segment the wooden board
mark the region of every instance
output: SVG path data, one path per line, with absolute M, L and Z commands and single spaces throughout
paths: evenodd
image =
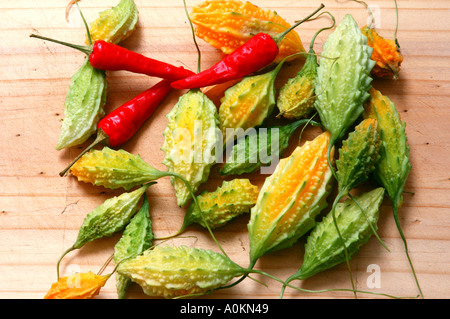
M 87 144 L 61 151 L 54 150 L 63 118 L 64 100 L 71 77 L 83 62 L 83 54 L 68 48 L 28 37 L 31 32 L 76 43 L 84 43 L 84 29 L 76 10 L 71 10 L 69 22 L 64 19 L 66 1 L 46 0 L 0 1 L 0 117 L 2 125 L 0 143 L 0 298 L 42 298 L 56 279 L 56 260 L 73 243 L 85 215 L 106 199 L 121 193 L 79 182 L 72 175 L 62 178 L 58 174 Z M 405 59 L 399 80 L 375 80 L 373 85 L 393 100 L 407 125 L 406 129 L 411 150 L 412 170 L 406 185 L 403 206 L 400 211 L 400 222 L 408 242 L 411 257 L 425 298 L 450 298 L 450 132 L 447 125 L 450 120 L 449 55 L 450 26 L 449 22 L 450 2 L 443 0 L 400 0 L 398 36 Z M 133 36 L 121 44 L 127 48 L 166 62 L 196 70 L 197 56 L 181 0 L 157 1 L 135 0 L 141 13 L 138 27 Z M 418 292 L 393 219 L 389 202 L 384 200 L 379 223 L 379 234 L 389 248 L 389 253 L 373 237 L 350 262 L 357 289 L 400 296 L 416 296 Z M 121 147 L 134 154 L 140 154 L 145 161 L 163 171 L 162 132 L 167 123 L 165 116 L 184 92 L 173 91 L 133 139 Z M 177 207 L 173 189 L 168 179 L 164 178 L 148 190 L 154 232 L 157 237 L 172 234 L 181 224 L 185 210 Z M 98 271 L 112 253 L 120 234 L 87 244 L 81 249 L 66 256 L 61 265 L 61 271 L 64 275 L 79 271 Z M 158 79 L 125 72 L 109 72 L 109 92 L 106 111 L 111 111 L 155 83 Z M 247 213 L 214 233 L 233 261 L 243 266 L 248 265 Z M 296 271 L 301 264 L 304 243 L 304 238 L 291 248 L 263 256 L 255 267 L 284 280 Z M 254 275 L 268 287 L 249 279 L 230 289 L 220 290 L 204 298 L 278 298 L 281 285 L 274 280 Z M 255 5 L 275 10 L 290 23 L 305 16 L 318 7 L 320 1 L 292 1 L 254 0 Z M 346 265 L 340 265 L 295 285 L 314 290 L 351 287 Z M 395 26 L 395 1 L 373 1 L 379 21 L 378 30 L 385 37 L 392 38 Z M 345 13 L 351 13 L 361 26 L 367 22 L 367 11 L 356 2 L 322 1 L 339 22 Z M 202 227 L 191 226 L 182 238 L 173 239 L 170 244 L 207 248 L 218 251 L 217 247 Z M 100 11 L 117 3 L 112 0 L 98 0 L 79 3 L 88 21 L 92 21 Z M 354 298 L 351 292 L 329 292 L 310 294 L 288 289 L 284 298 Z M 319 19 L 297 29 L 306 47 L 316 30 L 328 24 L 328 19 Z M 207 68 L 220 58 L 219 52 L 199 39 L 202 56 L 202 69 Z M 97 298 L 117 298 L 114 277 L 107 283 Z M 223 181 L 214 167 L 209 182 L 202 188 L 212 190 Z M 372 266 L 379 267 L 380 287 L 369 287 Z M 147 298 L 138 285 L 132 285 L 129 291 L 129 298 Z M 318 37 L 315 48 L 319 53 L 329 31 L 325 31 Z M 256 184 L 262 185 L 266 175 L 254 174 L 248 177 Z M 302 137 L 302 142 L 315 136 L 315 130 L 307 130 Z M 378 295 L 359 294 L 358 298 L 386 298 Z M 299 66 L 292 63 L 286 69 L 292 72 Z M 188 0 L 189 7 L 201 1 Z

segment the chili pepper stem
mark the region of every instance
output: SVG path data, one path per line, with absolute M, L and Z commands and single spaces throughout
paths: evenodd
M 65 176 L 71 167 L 86 153 L 94 147 L 100 144 L 108 144 L 108 137 L 106 133 L 100 128 L 99 128 L 97 132 L 97 135 L 95 140 L 85 149 L 62 171 L 58 174 L 62 177 Z
M 30 34 L 30 37 L 35 38 L 42 39 L 40 40 L 45 40 L 59 44 L 70 47 L 77 50 L 82 52 L 89 56 L 92 52 L 91 48 L 87 46 L 79 45 L 58 40 L 35 34 Z
M 279 45 L 280 43 L 287 34 L 298 26 L 304 22 L 308 20 L 323 8 L 326 6 L 323 4 L 321 4 L 318 9 L 315 10 L 315 11 L 305 18 L 297 22 L 289 28 L 281 33 L 275 36 L 272 36 L 273 40 Z

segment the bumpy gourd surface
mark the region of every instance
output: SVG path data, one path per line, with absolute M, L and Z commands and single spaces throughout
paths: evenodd
M 160 171 L 147 164 L 140 156 L 131 154 L 121 149 L 117 151 L 105 146 L 102 150 L 91 150 L 82 156 L 71 168 L 71 174 L 77 177 L 79 181 L 90 183 L 97 186 L 102 186 L 111 189 L 123 188 L 128 190 L 134 187 L 156 179 L 164 175 Z
M 279 65 L 275 70 L 259 75 L 246 77 L 242 80 L 230 88 L 226 90 L 224 96 L 221 100 L 221 104 L 219 108 L 219 116 L 220 126 L 225 144 L 229 143 L 236 136 L 242 136 L 243 131 L 259 126 L 272 112 L 276 103 L 274 82 L 277 74 L 281 66 Z
M 302 69 L 295 77 L 291 78 L 281 87 L 277 100 L 277 106 L 282 116 L 288 119 L 297 119 L 306 117 L 314 111 L 315 93 L 315 81 L 317 69 L 317 58 L 313 55 L 309 55 Z
M 99 17 L 90 25 L 89 31 L 93 42 L 97 40 L 102 40 L 116 44 L 126 39 L 132 34 L 136 27 L 139 15 L 138 9 L 133 0 L 121 0 L 116 6 L 99 13 Z M 85 43 L 88 43 L 87 38 Z
M 73 275 L 65 277 L 61 277 L 57 282 L 53 283 L 50 289 L 44 297 L 44 299 L 92 299 L 99 294 L 100 290 L 106 283 L 110 276 L 105 276 L 97 275 L 90 271 L 86 273 L 77 273 Z
M 373 88 L 370 91 L 371 98 L 365 105 L 364 117 L 377 119 L 381 142 L 380 158 L 377 162 L 374 173 L 375 177 L 386 189 L 390 198 L 394 201 L 394 204 L 401 204 L 402 198 L 402 192 L 411 168 L 409 157 L 410 151 L 405 130 L 406 124 L 401 119 L 393 102 L 387 97 L 381 94 L 381 92 Z
M 373 233 L 370 227 L 369 222 L 373 224 L 376 230 L 379 213 L 379 208 L 382 202 L 384 194 L 384 188 L 380 187 L 359 196 L 354 197 L 364 210 L 364 214 L 358 205 L 353 201 L 348 199 L 343 203 L 337 204 L 335 212 L 337 226 L 342 236 L 350 256 L 356 253 L 360 248 L 364 244 L 368 241 Z M 330 212 L 314 229 L 308 237 L 305 247 L 305 253 L 303 263 L 296 278 L 303 279 L 346 261 L 345 254 L 341 239 L 338 234 L 332 216 Z
M 373 49 L 367 46 L 367 38 L 362 33 L 352 16 L 348 14 L 346 14 L 334 32 L 330 34 L 325 44 L 321 55 L 328 58 L 320 58 L 316 81 L 316 98 L 315 105 L 324 126 L 331 134 L 332 140 L 332 144 L 337 140 L 341 139 L 348 129 L 363 112 L 363 104 L 369 96 L 368 91 L 372 80 L 370 73 L 375 63 L 370 59 Z M 337 60 L 331 58 L 338 58 Z
M 251 218 L 248 226 L 250 242 L 250 259 L 252 263 L 265 253 L 290 246 L 302 235 L 314 226 L 316 215 L 327 205 L 326 198 L 330 190 L 330 182 L 332 174 L 326 157 L 330 136 L 329 132 L 324 132 L 312 141 L 308 141 L 302 146 L 297 147 L 289 157 L 281 160 L 273 174 L 267 178 L 260 192 L 257 203 L 251 210 Z M 334 153 L 334 147 L 331 152 Z
M 145 251 L 143 254 L 120 264 L 117 269 L 119 273 L 130 278 L 141 286 L 144 292 L 148 295 L 169 298 L 197 293 L 204 293 L 222 286 L 235 277 L 243 274 L 241 266 L 240 267 L 224 256 L 213 251 L 183 246 L 175 247 L 158 245 L 154 249 Z
M 198 210 L 197 206 L 192 202 L 190 205 L 187 213 L 191 222 L 195 222 L 205 227 L 205 223 L 202 217 L 202 214 L 208 224 L 213 229 L 222 226 L 232 219 L 244 213 L 247 213 L 256 203 L 259 191 L 258 187 L 254 185 L 247 179 L 234 179 L 232 180 L 223 182 L 221 187 L 218 187 L 214 192 L 202 192 L 197 199 L 201 209 L 201 214 Z
M 354 131 L 350 133 L 348 138 L 342 142 L 342 146 L 339 150 L 339 157 L 336 162 L 337 171 L 336 173 L 340 192 L 347 192 L 354 188 L 359 184 L 367 179 L 374 169 L 376 164 L 379 159 L 379 151 L 381 143 L 377 129 L 377 120 L 369 118 L 364 120 L 356 126 Z
M 140 199 L 149 186 L 148 184 L 140 188 L 128 193 L 124 193 L 118 196 L 108 199 L 102 204 L 89 213 L 84 220 L 80 228 L 77 239 L 73 247 L 78 248 L 82 247 L 86 243 L 99 238 L 110 236 L 116 232 L 122 230 L 129 222 L 137 210 L 137 206 Z
M 105 72 L 92 68 L 87 57 L 83 64 L 73 76 L 65 99 L 64 117 L 58 142 L 55 149 L 59 150 L 82 144 L 89 138 L 96 133 L 98 120 L 104 116 L 104 106 L 106 102 L 107 87 L 108 87 Z
M 273 165 L 283 154 L 289 145 L 289 140 L 298 127 L 307 123 L 307 119 L 302 119 L 285 125 L 262 128 L 252 131 L 237 140 L 223 166 L 219 173 L 223 175 L 238 175 L 255 172 L 259 167 Z
M 143 194 L 144 199 L 141 207 L 137 213 L 135 214 L 126 227 L 121 237 L 114 247 L 114 261 L 116 264 L 125 259 L 133 257 L 141 253 L 151 247 L 154 238 L 152 229 L 152 225 L 149 214 L 149 203 L 145 193 Z M 119 299 L 125 298 L 127 289 L 132 280 L 118 273 L 116 273 L 116 287 Z
M 194 6 L 190 15 L 192 22 L 196 25 L 195 32 L 198 37 L 204 40 L 214 47 L 226 54 L 230 54 L 254 35 L 260 32 L 263 32 L 274 36 L 283 32 L 291 26 L 273 10 L 265 10 L 254 5 L 249 2 L 233 1 L 205 1 L 195 6 Z M 295 31 L 291 31 L 280 43 L 280 51 L 275 61 L 275 63 L 292 54 L 305 51 L 299 36 Z
M 177 173 L 181 175 L 188 181 L 194 192 L 198 189 L 199 186 L 207 180 L 212 166 L 216 161 L 216 148 L 222 149 L 219 145 L 219 138 L 217 133 L 219 124 L 218 120 L 216 107 L 212 101 L 204 94 L 198 90 L 192 90 L 181 96 L 179 100 L 172 110 L 167 114 L 168 124 L 163 133 L 164 137 L 164 142 L 161 149 L 165 154 L 163 162 L 168 171 Z M 170 178 L 176 192 L 177 202 L 179 206 L 184 206 L 192 196 L 184 182 L 176 178 Z
M 403 63 L 404 58 L 400 52 L 395 41 L 389 39 L 385 39 L 378 34 L 375 29 L 370 28 L 366 26 L 361 29 L 362 33 L 367 36 L 368 40 L 368 45 L 373 48 L 373 52 L 371 57 L 376 63 L 371 73 L 379 77 L 390 77 L 394 79 L 398 78 L 402 61 Z

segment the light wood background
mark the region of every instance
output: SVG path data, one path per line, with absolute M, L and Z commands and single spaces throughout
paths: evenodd
M 47 0 L 0 1 L 0 119 L 1 123 L 0 146 L 0 298 L 42 298 L 56 279 L 56 262 L 61 253 L 73 244 L 85 215 L 106 199 L 121 193 L 79 182 L 73 176 L 61 177 L 57 174 L 88 144 L 59 152 L 55 150 L 63 115 L 64 100 L 71 77 L 84 60 L 83 54 L 68 48 L 28 37 L 31 32 L 80 44 L 84 41 L 84 29 L 75 7 L 67 23 L 64 15 L 67 1 Z M 406 129 L 411 149 L 412 170 L 406 185 L 403 206 L 400 211 L 401 224 L 408 241 L 410 252 L 425 298 L 450 298 L 450 135 L 448 125 L 450 119 L 449 86 L 450 64 L 450 2 L 445 0 L 399 0 L 399 22 L 398 37 L 405 60 L 398 81 L 374 80 L 374 86 L 394 101 L 402 118 L 407 124 Z M 138 29 L 122 46 L 154 58 L 196 70 L 197 56 L 181 0 L 157 1 L 136 0 L 140 13 Z M 417 296 L 417 291 L 391 211 L 390 203 L 386 199 L 382 206 L 378 233 L 392 252 L 386 252 L 373 237 L 350 262 L 358 289 L 398 296 Z M 162 132 L 167 122 L 165 117 L 183 92 L 173 91 L 133 139 L 121 147 L 130 152 L 141 155 L 145 161 L 163 171 Z M 185 211 L 177 207 L 172 186 L 166 177 L 148 190 L 154 232 L 157 237 L 172 234 L 181 224 Z M 97 272 L 111 254 L 120 234 L 95 241 L 66 256 L 61 265 L 61 275 L 90 271 Z M 112 72 L 107 74 L 110 86 L 106 111 L 111 111 L 160 80 L 124 72 Z M 244 267 L 248 264 L 248 245 L 247 224 L 249 215 L 243 215 L 215 233 L 220 243 L 233 260 Z M 304 243 L 303 239 L 291 248 L 262 257 L 255 266 L 283 280 L 294 273 L 301 264 Z M 254 277 L 268 284 L 268 288 L 248 279 L 232 289 L 220 290 L 204 298 L 278 298 L 281 286 L 278 282 L 259 276 Z M 290 23 L 307 15 L 320 5 L 320 1 L 293 1 L 253 0 L 254 4 L 275 10 Z M 303 282 L 292 282 L 306 289 L 351 288 L 346 265 L 341 265 Z M 379 19 L 378 31 L 384 37 L 393 38 L 395 23 L 394 1 L 367 1 L 376 7 Z M 367 11 L 354 1 L 322 1 L 338 21 L 347 13 L 351 13 L 361 26 L 367 22 Z M 172 240 L 167 243 L 219 250 L 202 227 L 191 226 L 182 238 Z M 101 11 L 117 2 L 112 0 L 84 0 L 80 4 L 89 22 Z M 331 292 L 309 295 L 288 288 L 284 298 L 354 298 L 351 292 Z M 330 22 L 326 18 L 302 25 L 298 30 L 306 48 L 316 30 Z M 202 67 L 206 68 L 220 59 L 220 53 L 199 39 L 202 54 Z M 379 265 L 381 284 L 379 288 L 370 288 L 367 283 L 370 265 Z M 112 276 L 97 298 L 116 298 L 115 281 Z M 214 168 L 204 189 L 213 190 L 223 181 Z M 129 289 L 129 298 L 148 298 L 136 284 Z M 329 31 L 318 36 L 315 49 L 319 53 Z M 266 176 L 255 174 L 247 177 L 261 186 Z M 301 141 L 315 137 L 316 131 L 307 129 Z M 290 64 L 283 72 L 295 72 L 302 65 Z M 358 298 L 385 298 L 377 295 L 358 294 Z M 201 1 L 187 0 L 189 7 Z

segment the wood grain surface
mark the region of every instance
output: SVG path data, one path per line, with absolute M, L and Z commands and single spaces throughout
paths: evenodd
M 1 123 L 0 146 L 0 299 L 42 299 L 56 278 L 56 263 L 61 253 L 73 244 L 85 215 L 105 200 L 120 193 L 80 182 L 73 176 L 60 177 L 58 173 L 88 144 L 61 151 L 55 149 L 63 117 L 64 101 L 71 77 L 84 60 L 83 54 L 68 48 L 28 37 L 33 33 L 82 44 L 85 36 L 83 25 L 75 8 L 70 12 L 69 21 L 64 20 L 67 1 L 47 0 L 0 1 L 0 119 Z M 446 0 L 399 0 L 399 22 L 398 37 L 405 60 L 398 80 L 374 80 L 374 86 L 393 100 L 404 122 L 411 151 L 412 169 L 405 188 L 404 204 L 400 211 L 400 221 L 409 245 L 410 253 L 425 298 L 450 298 L 450 129 L 450 83 L 450 2 Z M 155 1 L 136 0 L 140 13 L 137 31 L 121 45 L 127 48 L 166 62 L 196 70 L 197 55 L 181 0 Z M 416 296 L 418 292 L 392 214 L 390 203 L 386 198 L 382 205 L 378 233 L 389 248 L 389 253 L 373 237 L 350 261 L 357 289 L 399 296 Z M 173 91 L 132 140 L 121 147 L 129 152 L 141 155 L 145 161 L 163 171 L 162 133 L 167 123 L 166 116 L 183 92 Z M 156 237 L 172 234 L 181 225 L 185 210 L 177 206 L 174 191 L 167 177 L 148 189 L 153 227 Z M 98 271 L 112 253 L 120 234 L 97 240 L 66 256 L 61 265 L 61 273 Z M 108 72 L 109 90 L 106 111 L 111 111 L 155 83 L 160 79 L 124 72 Z M 248 265 L 248 213 L 215 232 L 217 239 L 232 259 L 243 267 Z M 304 238 L 292 247 L 264 256 L 255 267 L 284 280 L 296 271 L 301 264 L 304 249 Z M 266 283 L 267 287 L 249 279 L 232 288 L 217 291 L 202 298 L 278 298 L 281 285 L 273 280 L 255 274 L 256 279 Z M 319 1 L 293 1 L 253 0 L 254 5 L 275 10 L 290 23 L 305 16 L 319 6 Z M 292 283 L 306 289 L 351 288 L 347 267 L 342 264 L 302 282 Z M 393 39 L 395 24 L 395 1 L 366 1 L 374 6 L 378 15 L 378 31 L 384 37 Z M 166 243 L 219 250 L 203 227 L 192 226 L 181 236 Z M 351 1 L 322 1 L 338 22 L 347 13 L 351 13 L 361 26 L 365 24 L 368 16 L 364 7 Z M 310 293 L 287 289 L 284 298 L 353 298 L 353 294 L 347 291 Z M 92 21 L 98 12 L 116 4 L 115 0 L 86 0 L 79 3 L 88 21 Z M 297 30 L 306 48 L 315 31 L 329 23 L 326 18 L 301 25 Z M 203 69 L 218 61 L 220 53 L 200 39 Z M 112 276 L 97 298 L 116 298 L 115 281 Z M 224 180 L 213 167 L 209 180 L 201 189 L 213 190 Z M 379 267 L 381 281 L 379 287 L 369 287 L 368 282 L 372 265 Z M 131 285 L 128 298 L 148 298 L 137 285 Z M 293 62 L 285 67 L 280 82 L 302 66 Z M 324 31 L 317 39 L 315 48 L 319 53 L 330 31 Z M 260 187 L 267 175 L 254 174 L 246 176 Z M 302 136 L 301 143 L 318 135 L 315 129 L 307 129 Z M 385 296 L 360 293 L 358 298 L 386 298 Z M 187 0 L 189 8 L 201 1 Z M 298 134 L 291 139 L 296 144 Z M 105 271 L 110 271 L 114 265 L 109 265 Z

